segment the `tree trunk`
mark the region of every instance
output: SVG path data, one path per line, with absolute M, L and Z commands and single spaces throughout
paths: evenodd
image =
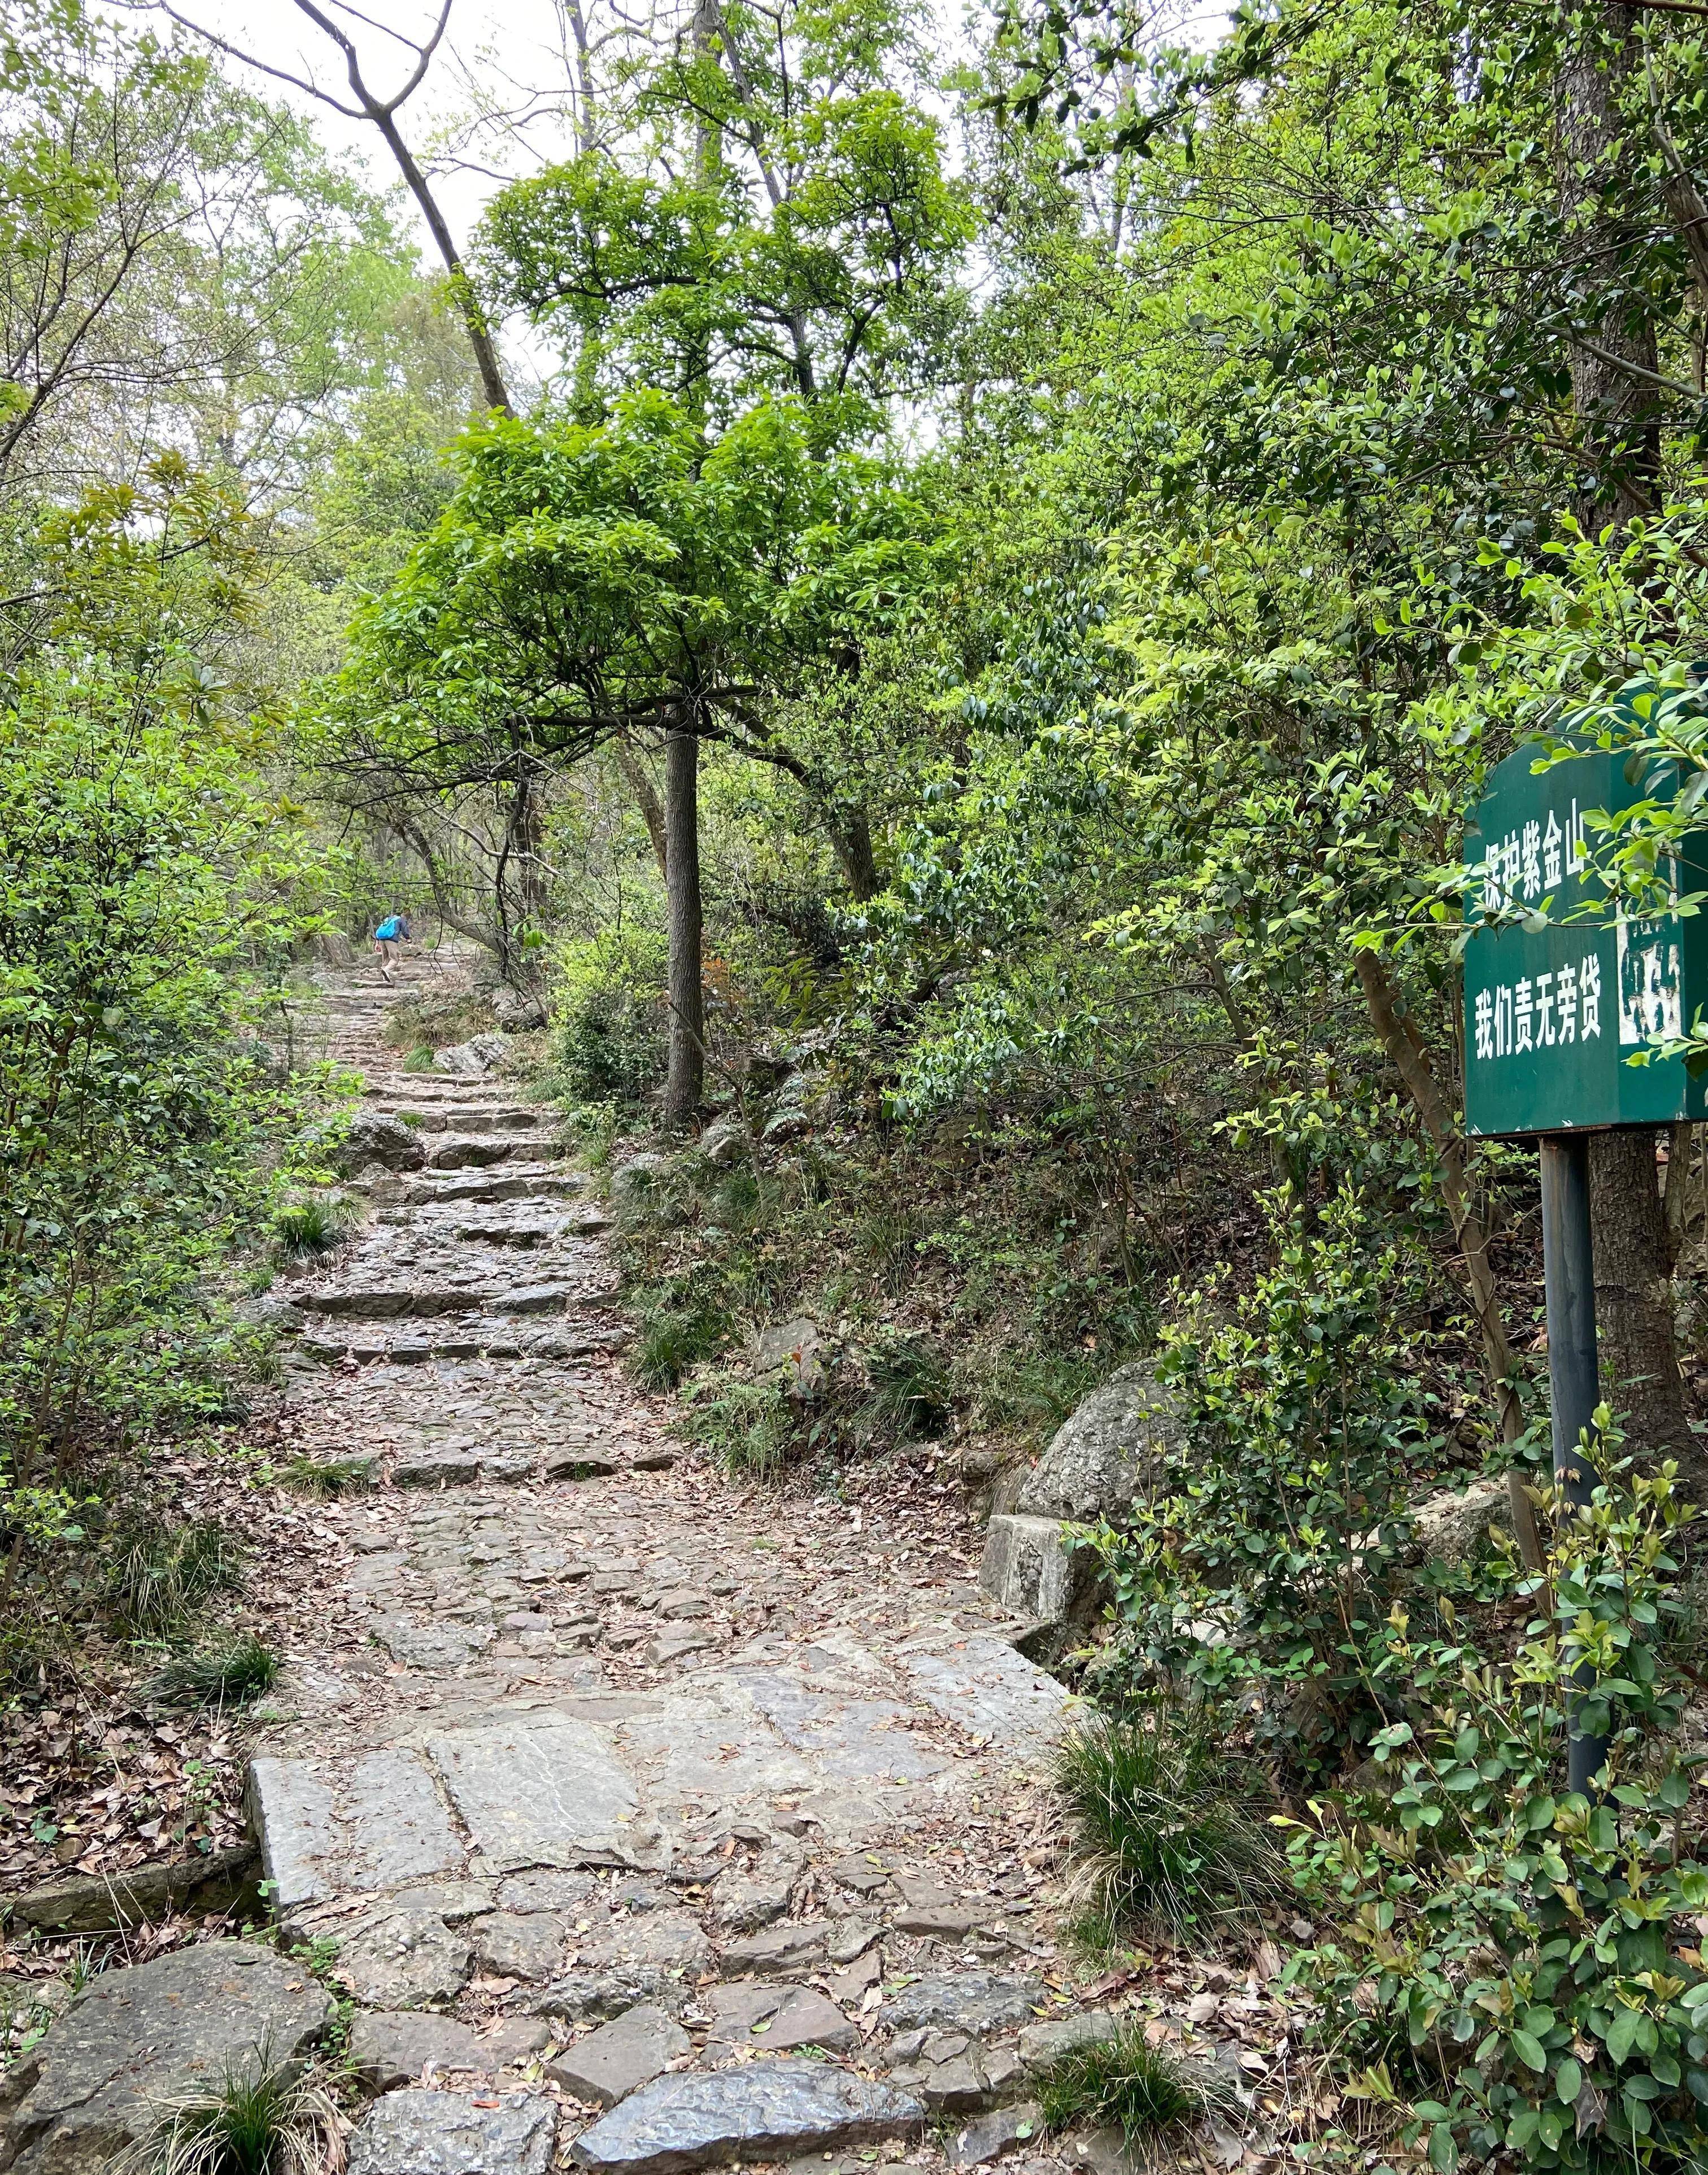
M 832 839 L 854 902 L 863 903 L 874 898 L 881 888 L 867 815 L 864 809 L 856 809 L 849 816 L 832 825 Z
M 1688 1427 L 1674 1338 L 1670 1272 L 1673 1247 L 1657 1179 L 1655 1131 L 1647 1127 L 1619 1129 L 1591 1136 L 1590 1163 L 1597 1342 L 1603 1397 L 1624 1424 L 1627 1449 L 1646 1465 L 1670 1455 L 1690 1473 L 1693 1494 L 1708 1466 Z
M 648 773 L 632 747 L 621 737 L 611 743 L 616 767 L 634 797 L 645 822 L 661 876 L 668 880 L 669 855 L 664 809 Z
M 697 813 L 697 740 L 683 720 L 666 741 L 664 813 L 669 918 L 669 965 L 670 1039 L 663 1117 L 669 1126 L 682 1128 L 697 1117 L 702 1093 L 704 1056 L 702 941 L 702 925 Z
M 1661 453 L 1659 412 L 1652 377 L 1658 365 L 1653 320 L 1638 295 L 1622 296 L 1630 236 L 1601 211 L 1602 189 L 1629 133 L 1619 96 L 1640 58 L 1634 10 L 1612 3 L 1573 20 L 1559 84 L 1561 191 L 1572 261 L 1565 274 L 1584 293 L 1591 326 L 1572 358 L 1574 404 L 1592 475 L 1578 506 L 1579 519 L 1591 535 L 1652 513 L 1656 504 Z M 1599 1354 L 1608 1402 L 1624 1414 L 1628 1446 L 1640 1461 L 1692 1452 L 1694 1440 L 1686 1432 L 1672 1305 L 1672 1246 L 1657 1187 L 1653 1130 L 1640 1128 L 1596 1134 L 1590 1142 L 1591 1196 Z

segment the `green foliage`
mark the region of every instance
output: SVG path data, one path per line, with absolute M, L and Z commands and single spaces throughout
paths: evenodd
M 1036 2087 L 1041 2112 L 1052 2130 L 1079 2123 L 1120 2128 L 1129 2149 L 1146 2165 L 1155 2150 L 1166 2142 L 1166 2135 L 1211 2113 L 1232 2109 L 1234 2099 L 1232 2086 L 1206 2063 L 1190 2063 L 1147 2041 L 1141 2017 L 1122 2018 L 1110 2039 L 1093 2042 L 1060 2058 L 1039 2075 Z
M 643 1102 L 661 1075 L 664 1045 L 665 946 L 660 934 L 632 921 L 621 928 L 565 946 L 556 960 L 552 1051 L 566 1094 L 577 1103 L 636 1104 Z
M 753 1381 L 737 1375 L 712 1374 L 688 1386 L 684 1399 L 684 1427 L 691 1438 L 713 1450 L 733 1474 L 765 1478 L 777 1478 L 801 1431 L 801 1418 L 782 1384 L 772 1380 Z
M 105 1552 L 106 1590 L 120 1621 L 138 1638 L 173 1638 L 196 1620 L 210 1596 L 239 1585 L 242 1574 L 242 1555 L 222 1527 L 210 1520 L 195 1520 L 171 1526 L 145 1510 L 116 1523 L 106 1539 Z
M 278 1251 L 285 1257 L 310 1257 L 330 1251 L 340 1243 L 344 1233 L 340 1202 L 323 1195 L 311 1195 L 279 1202 L 273 1212 L 272 1227 Z
M 1264 1823 L 1269 1801 L 1261 1780 L 1230 1745 L 1232 1718 L 1214 1710 L 1166 1709 L 1129 1716 L 1091 1715 L 1071 1728 L 1058 1749 L 1055 1778 L 1067 1809 L 1076 1871 L 1077 1930 L 1093 1948 L 1109 1949 L 1130 1932 L 1181 1945 L 1250 1928 L 1261 1905 L 1276 1898 L 1284 1885 L 1285 1864 Z
M 664 1390 L 676 1388 L 699 1364 L 717 1355 L 730 1339 L 731 1324 L 713 1299 L 690 1296 L 675 1301 L 662 1296 L 643 1308 L 631 1363 L 637 1379 L 649 1389 Z
M 339 2109 L 325 2091 L 294 2061 L 282 2061 L 264 2046 L 243 2060 L 228 2064 L 223 2077 L 179 2095 L 163 2107 L 154 2127 L 115 2164 L 121 2175 L 318 2175 L 342 2142 Z
M 889 1440 L 924 1440 L 940 1434 L 950 1418 L 948 1374 L 941 1356 L 926 1337 L 903 1330 L 887 1327 L 875 1341 L 865 1359 L 867 1394 L 857 1409 L 854 1424 L 858 1433 L 879 1435 Z
M 1614 1461 L 1606 1408 L 1596 1421 L 1608 1449 L 1591 1509 L 1576 1514 L 1556 1499 L 1545 1570 L 1527 1575 L 1509 1553 L 1494 1596 L 1527 1620 L 1516 1652 L 1503 1657 L 1487 1642 L 1500 1616 L 1468 1617 L 1442 1595 L 1433 1630 L 1393 1608 L 1372 1671 L 1375 1689 L 1401 1713 L 1374 1741 L 1393 1786 L 1380 1806 L 1317 1804 L 1296 1828 L 1293 1854 L 1299 1884 L 1334 1915 L 1335 1934 L 1294 1966 L 1326 2005 L 1323 2036 L 1364 2097 L 1406 2102 L 1436 2168 L 1510 2154 L 1532 2167 L 1594 2170 L 1617 2163 L 1694 2167 L 1708 2145 L 1708 1985 L 1699 1950 L 1708 1879 L 1691 1814 L 1697 1759 L 1681 1756 L 1677 1737 L 1688 1688 L 1668 1668 L 1656 1635 L 1679 1609 L 1674 1538 L 1684 1516 L 1669 1467 L 1651 1479 Z M 1596 1679 L 1579 1709 L 1585 1729 L 1612 1733 L 1606 1786 L 1593 1802 L 1563 1792 L 1559 1771 L 1567 1679 L 1581 1666 Z
M 1126 1526 L 1097 1537 L 1112 1576 L 1133 1666 L 1222 1696 L 1250 1684 L 1264 1692 L 1261 1732 L 1295 1769 L 1334 1765 L 1380 1720 L 1369 1693 L 1368 1650 L 1381 1635 L 1387 1576 L 1402 1553 L 1411 1474 L 1431 1452 L 1427 1390 L 1417 1370 L 1425 1323 L 1433 1279 L 1415 1234 L 1396 1229 L 1347 1187 L 1307 1220 L 1289 1190 L 1266 1198 L 1276 1258 L 1222 1318 L 1217 1285 L 1192 1294 L 1165 1331 L 1162 1375 L 1182 1407 L 1185 1425 Z
M 144 1697 L 160 1704 L 225 1709 L 249 1706 L 274 1684 L 281 1666 L 279 1657 L 254 1634 L 246 1632 L 221 1645 L 171 1657 L 144 1687 Z
M 371 1453 L 356 1453 L 344 1458 L 314 1457 L 304 1455 L 290 1458 L 278 1474 L 285 1485 L 310 1494 L 329 1498 L 367 1490 L 373 1483 L 376 1457 Z

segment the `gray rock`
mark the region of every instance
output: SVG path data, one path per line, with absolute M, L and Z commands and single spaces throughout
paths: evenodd
M 377 1162 L 388 1172 L 420 1169 L 427 1161 L 426 1147 L 419 1130 L 391 1114 L 376 1110 L 361 1110 L 354 1115 L 342 1139 L 333 1144 L 328 1154 L 333 1167 L 346 1176 Z
M 598 1884 L 591 1874 L 584 1872 L 536 1871 L 515 1874 L 503 1881 L 497 1891 L 498 1907 L 507 1912 L 571 1912 L 587 1903 L 596 1894 Z
M 349 2058 L 359 2082 L 368 2093 L 386 2092 L 418 2080 L 429 2063 L 440 2071 L 485 2068 L 486 2064 L 472 2027 L 453 2017 L 424 2012 L 357 2013 L 351 2024 Z
M 1117 1516 L 1156 1481 L 1164 1455 L 1179 1449 L 1182 1438 L 1181 1423 L 1171 1394 L 1142 1363 L 1122 1367 L 1080 1404 L 1053 1438 L 1043 1456 L 1021 1487 L 1015 1507 L 1021 1515 L 1093 1523 L 1103 1515 Z
M 82 1934 L 126 1929 L 155 1920 L 176 1909 L 220 1915 L 252 1890 L 260 1866 L 253 1846 L 245 1843 L 224 1851 L 107 1875 L 72 1877 L 0 1899 L 0 1913 L 8 1922 L 52 1932 Z
M 824 1921 L 776 1923 L 752 1934 L 724 1944 L 721 1967 L 726 1977 L 750 1972 L 756 1976 L 787 1975 L 789 1972 L 823 1961 L 828 1928 Z
M 470 1483 L 476 1479 L 480 1468 L 480 1452 L 474 1444 L 399 1451 L 393 1465 L 393 1483 L 399 1487 L 439 1487 Z
M 378 1620 L 371 1626 L 372 1635 L 397 1662 L 410 1667 L 432 1670 L 448 1670 L 460 1668 L 491 1644 L 496 1635 L 491 1626 L 476 1623 L 439 1621 L 422 1625 L 406 1619 L 391 1618 Z
M 767 2018 L 758 2020 L 749 2029 L 748 2037 L 773 2052 L 784 2053 L 814 2046 L 832 2053 L 849 2052 L 857 2042 L 856 2029 L 834 2002 L 816 1989 L 807 1987 L 783 1989 L 784 1998 Z
M 784 1847 L 774 1847 L 765 1852 L 752 1871 L 729 1869 L 720 1876 L 714 1892 L 714 1912 L 720 1926 L 735 1934 L 752 1933 L 783 1917 L 788 1910 L 792 1890 L 805 1867 L 805 1853 Z
M 476 1847 L 495 1872 L 637 1862 L 641 1839 L 630 1831 L 640 1803 L 633 1778 L 614 1756 L 603 1736 L 588 1723 L 550 1713 L 529 1713 L 431 1738 L 427 1748 Z
M 718 1635 L 712 1629 L 682 1628 L 660 1633 L 648 1643 L 648 1659 L 653 1667 L 668 1666 L 695 1652 L 705 1651 L 720 1644 Z
M 895 1658 L 916 1694 L 937 1711 L 973 1736 L 986 1737 L 1009 1751 L 1032 1752 L 1045 1757 L 1065 1726 L 1070 1695 L 1063 1685 L 1002 1640 L 973 1633 L 942 1653 L 901 1651 Z
M 1115 2037 L 1115 2020 L 1105 2011 L 1088 2011 L 1029 2025 L 1019 2033 L 1018 2049 L 1022 2065 L 1029 2071 L 1040 2070 L 1087 2046 L 1108 2042 Z
M 1034 1516 L 999 1516 L 990 1520 L 980 1572 L 980 1590 L 1006 1609 L 1035 1624 L 1090 1625 L 1098 1613 L 1104 1583 L 1100 1562 L 1088 1543 L 1071 1538 L 1071 1529 L 1060 1520 Z
M 1509 1489 L 1505 1474 L 1474 1479 L 1465 1490 L 1448 1489 L 1433 1493 L 1414 1505 L 1410 1513 L 1412 1529 L 1410 1554 L 1420 1561 L 1434 1557 L 1455 1565 L 1468 1563 L 1488 1553 L 1491 1527 L 1511 1525 Z
M 671 2074 L 643 2087 L 576 2139 L 572 2155 L 583 2167 L 626 2170 L 626 2175 L 675 2175 L 677 2171 L 735 2161 L 773 2160 L 812 2150 L 832 2152 L 919 2134 L 925 2112 L 917 2098 L 825 2064 L 779 2058 L 755 2061 L 712 2074 Z
M 378 1749 L 359 1757 L 346 1776 L 318 1761 L 264 1756 L 252 1761 L 247 1780 L 249 1813 L 261 1839 L 263 1866 L 274 1908 L 284 1915 L 344 1892 L 393 1887 L 460 1869 L 465 1856 L 431 1778 L 415 1755 Z
M 333 2013 L 330 1999 L 300 1965 L 251 1943 L 222 1940 L 178 1949 L 147 1964 L 103 1973 L 90 1982 L 35 2046 L 18 2058 L 6 2075 L 3 2098 L 8 2114 L 0 2159 L 19 2175 L 101 2175 L 118 2155 L 146 2136 L 159 2121 L 161 2104 L 202 2085 L 220 2083 L 227 2073 L 253 2074 L 263 2046 L 275 2062 L 300 2062 L 319 2037 Z
M 557 2123 L 555 2105 L 546 2096 L 507 2095 L 492 2105 L 477 2106 L 474 2095 L 409 2089 L 388 2094 L 370 2108 L 350 2140 L 349 2175 L 545 2175 L 552 2162 Z
M 688 2035 L 661 2007 L 640 2004 L 574 2044 L 546 2065 L 546 2075 L 577 2098 L 609 2107 L 660 2075 L 671 2062 L 691 2052 L 692 2042 Z
M 748 1373 L 756 1380 L 779 1375 L 789 1395 L 805 1401 L 816 1396 L 824 1386 L 825 1370 L 821 1335 L 816 1325 L 809 1319 L 800 1317 L 762 1329 L 751 1338 L 746 1354 Z
M 500 1066 L 507 1056 L 510 1047 L 508 1037 L 502 1033 L 490 1032 L 476 1034 L 463 1043 L 434 1050 L 433 1063 L 439 1071 L 465 1078 L 482 1078 Z
M 975 2034 L 1000 2031 L 1033 2021 L 1034 2011 L 1046 1999 L 1045 1988 L 1033 1978 L 1006 1978 L 984 1972 L 921 1977 L 901 1990 L 883 2004 L 880 2015 L 883 2026 L 894 2032 L 923 2026 L 956 2029 Z
M 1023 2103 L 979 2115 L 950 2138 L 946 2156 L 952 2167 L 971 2167 L 990 2165 L 1021 2144 L 1034 2143 L 1043 2135 L 1044 2123 L 1041 2110 L 1033 2103 Z
M 603 1937 L 586 1939 L 574 1967 L 537 2001 L 540 2010 L 572 2017 L 616 2015 L 639 2004 L 653 2003 L 677 2010 L 709 1962 L 711 1947 L 696 1916 L 684 1909 L 667 1908 L 643 1912 L 614 1922 Z
M 533 1983 L 542 1983 L 554 1977 L 562 1968 L 566 1928 L 563 1921 L 551 1913 L 541 1912 L 517 1914 L 502 1911 L 474 1921 L 469 1929 L 475 1944 L 476 1962 L 481 1970 Z
M 728 1168 L 751 1155 L 752 1137 L 746 1121 L 737 1115 L 726 1115 L 713 1120 L 703 1131 L 698 1143 L 699 1152 L 708 1162 L 719 1168 Z
M 453 2000 L 472 1973 L 474 1956 L 468 1932 L 449 1928 L 435 1911 L 403 1907 L 384 1909 L 341 1934 L 335 1971 L 356 2000 L 369 2007 L 389 2010 L 415 2009 Z

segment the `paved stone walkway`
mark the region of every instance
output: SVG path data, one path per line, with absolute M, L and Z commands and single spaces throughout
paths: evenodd
M 1065 1707 L 1060 1687 L 1017 1653 L 976 1583 L 977 1535 L 950 1489 L 863 1512 L 816 1495 L 741 1486 L 680 1447 L 620 1370 L 623 1325 L 595 1189 L 557 1150 L 551 1120 L 502 1082 L 400 1071 L 382 1032 L 389 992 L 359 971 L 328 984 L 333 1054 L 364 1071 L 369 1109 L 414 1127 L 419 1168 L 366 1174 L 371 1223 L 329 1272 L 292 1285 L 301 1318 L 288 1412 L 293 1447 L 318 1458 L 375 1457 L 377 1488 L 328 1504 L 321 1531 L 345 1587 L 320 1646 L 291 1655 L 280 1722 L 252 1765 L 252 1805 L 276 1908 L 296 1941 L 319 1943 L 359 2007 L 350 2043 L 377 2103 L 354 2140 L 356 2175 L 549 2164 L 652 2170 L 811 2156 L 818 2175 L 847 2153 L 974 2163 L 1006 2150 L 1040 2156 L 1024 2101 L 1028 2068 L 1070 2036 L 1107 2028 L 1076 2010 L 1049 1935 L 1054 1825 L 1039 1787 Z

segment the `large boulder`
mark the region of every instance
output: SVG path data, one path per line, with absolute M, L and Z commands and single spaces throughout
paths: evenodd
M 1019 1514 L 1093 1523 L 1103 1516 L 1118 1516 L 1154 1483 L 1164 1453 L 1179 1445 L 1182 1428 L 1174 1401 L 1148 1366 L 1137 1363 L 1120 1369 L 1081 1403 L 1058 1431 L 1020 1490 L 1015 1508 Z
M 1512 1524 L 1509 1485 L 1505 1475 L 1476 1478 L 1463 1489 L 1450 1488 L 1434 1492 L 1412 1505 L 1410 1514 L 1412 1537 L 1409 1554 L 1419 1562 L 1435 1558 L 1454 1567 L 1471 1564 L 1489 1554 L 1491 1529 L 1498 1525 L 1510 1531 Z
M 501 1033 L 488 1031 L 474 1035 L 464 1042 L 435 1050 L 432 1060 L 436 1069 L 460 1078 L 483 1078 L 502 1064 L 510 1050 L 509 1036 Z
M 377 1163 L 390 1172 L 420 1169 L 427 1161 L 427 1149 L 419 1130 L 388 1112 L 364 1109 L 354 1115 L 343 1137 L 333 1145 L 329 1155 L 335 1169 L 347 1176 Z
M 1120 1516 L 1155 1483 L 1164 1452 L 1179 1441 L 1179 1411 L 1149 1367 L 1136 1363 L 1120 1370 L 1082 1402 L 1059 1429 L 1041 1458 L 1020 1486 L 1010 1511 L 990 1521 L 980 1584 L 988 1596 L 1035 1627 L 1052 1627 L 1062 1636 L 1027 1647 L 1037 1658 L 1048 1658 L 1070 1632 L 1093 1621 L 1103 1600 L 1101 1568 L 1094 1552 L 1071 1529 Z
M 289 2065 L 304 2058 L 333 2014 L 331 1999 L 300 1964 L 254 1944 L 227 1939 L 185 1947 L 144 1965 L 104 1972 L 89 1982 L 44 2037 L 14 2062 L 0 2085 L 0 2165 L 21 2175 L 99 2175 L 155 2129 L 164 2106 L 198 2088 L 220 2086 L 228 2075 L 253 2075 L 263 2059 Z

